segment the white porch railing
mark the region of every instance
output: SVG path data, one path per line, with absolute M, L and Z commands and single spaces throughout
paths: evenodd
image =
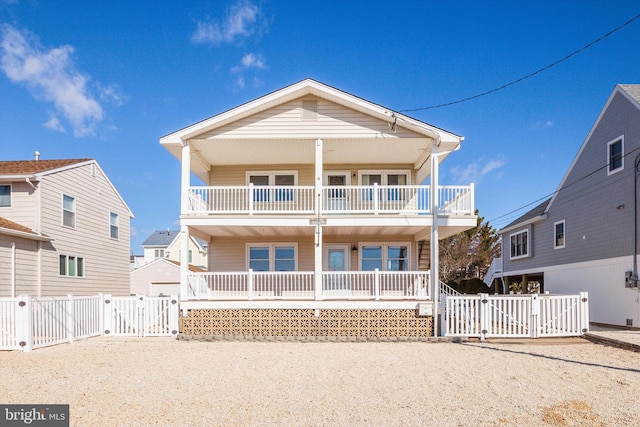
M 443 301 L 442 329 L 445 336 L 462 336 L 486 338 L 493 337 L 519 337 L 536 338 L 546 336 L 580 336 L 589 331 L 588 294 L 584 292 L 579 295 L 490 295 L 486 294 L 472 295 L 448 296 Z
M 310 186 L 255 186 L 251 184 L 247 186 L 208 187 L 189 187 L 190 212 L 204 214 L 224 213 L 229 214 L 260 214 L 297 213 L 302 214 L 315 212 L 314 187 Z
M 187 299 L 228 300 L 301 299 L 306 300 L 315 300 L 315 272 L 250 272 L 220 272 L 190 273 L 188 279 L 188 292 Z M 430 298 L 429 279 L 429 272 L 422 271 L 408 272 L 377 271 L 323 272 L 321 295 L 323 299 L 364 299 L 368 300 L 393 299 L 410 299 L 421 300 Z
M 371 186 L 323 186 L 321 200 L 317 202 L 314 196 L 314 186 L 255 186 L 251 184 L 246 186 L 207 187 L 195 186 L 189 188 L 189 212 L 199 214 L 309 214 L 317 212 L 317 203 L 321 204 L 319 208 L 322 214 L 391 214 L 422 215 L 430 213 L 430 186 L 385 186 L 375 184 Z M 438 188 L 439 214 L 465 214 L 472 215 L 474 211 L 474 186 L 442 186 Z

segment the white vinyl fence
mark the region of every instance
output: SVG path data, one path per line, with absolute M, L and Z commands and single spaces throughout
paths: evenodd
M 442 331 L 445 336 L 461 336 L 485 338 L 494 337 L 523 337 L 527 338 L 580 336 L 589 331 L 589 318 L 588 295 L 585 291 L 577 295 L 491 295 L 487 294 L 446 296 L 443 301 Z
M 172 336 L 178 334 L 178 297 L 149 297 L 143 296 L 121 297 L 112 297 L 108 295 L 84 296 L 75 296 L 69 295 L 65 297 L 41 297 L 22 296 L 14 298 L 0 298 L 0 350 L 17 350 L 30 351 L 34 349 L 101 335 L 166 336 Z

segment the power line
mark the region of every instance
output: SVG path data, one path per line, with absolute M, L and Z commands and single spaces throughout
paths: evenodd
M 567 184 L 556 190 L 521 207 L 499 216 L 487 222 L 495 221 L 502 218 L 506 217 L 510 215 L 534 204 L 539 203 L 546 199 L 551 197 L 563 190 L 586 179 L 608 167 L 609 165 L 608 163 L 579 178 L 574 181 Z M 640 149 L 640 147 L 638 147 L 625 154 L 622 158 L 629 156 Z
M 529 74 L 503 85 L 493 89 L 468 97 L 458 100 L 441 104 L 411 109 L 399 110 L 399 112 L 412 112 L 439 108 L 453 105 L 476 99 L 496 92 L 519 83 L 551 68 L 582 52 L 615 33 L 630 24 L 637 19 L 640 18 L 640 14 L 638 14 L 621 25 L 610 31 L 599 38 L 591 42 L 579 49 L 552 63 Z

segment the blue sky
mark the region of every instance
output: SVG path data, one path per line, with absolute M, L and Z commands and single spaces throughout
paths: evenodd
M 0 160 L 32 159 L 36 149 L 43 159 L 92 157 L 98 161 L 135 214 L 132 224 L 132 252 L 141 253 L 140 243 L 155 229 L 178 228 L 180 163 L 158 144 L 159 137 L 305 78 L 312 78 L 400 112 L 454 101 L 499 87 L 544 67 L 599 38 L 640 13 L 640 5 L 636 0 L 578 1 L 327 1 L 319 2 L 251 1 L 90 1 L 0 0 Z M 616 83 L 640 83 L 640 18 L 579 54 L 523 82 L 478 99 L 446 107 L 405 113 L 465 137 L 462 147 L 442 164 L 440 184 L 476 184 L 476 208 L 498 229 L 526 211 L 527 205 L 554 192 Z

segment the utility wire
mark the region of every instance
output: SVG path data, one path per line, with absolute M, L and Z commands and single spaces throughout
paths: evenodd
M 523 209 L 534 204 L 539 203 L 544 200 L 553 196 L 563 190 L 586 179 L 595 174 L 608 167 L 610 163 L 608 163 L 579 178 L 574 181 L 569 183 L 549 194 L 535 200 L 521 207 L 494 218 L 487 222 L 495 221 L 510 215 Z M 629 156 L 640 149 L 640 147 L 638 147 L 625 154 L 623 157 Z
M 399 112 L 412 112 L 439 108 L 453 105 L 476 99 L 496 92 L 521 82 L 547 70 L 582 52 L 615 33 L 630 24 L 637 19 L 640 18 L 640 14 L 638 14 L 621 25 L 610 31 L 599 38 L 591 42 L 579 49 L 552 63 L 529 74 L 501 86 L 478 94 L 458 100 L 441 104 L 411 109 L 399 110 Z

